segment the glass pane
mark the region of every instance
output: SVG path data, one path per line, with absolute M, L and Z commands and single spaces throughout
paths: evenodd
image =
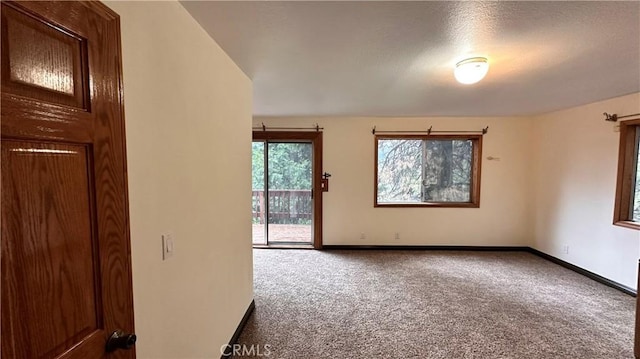
M 264 185 L 265 180 L 264 165 L 264 151 L 265 149 L 264 142 L 253 142 L 252 145 L 252 238 L 253 244 L 261 244 L 266 245 L 265 226 L 265 215 L 266 211 Z
M 269 205 L 268 216 L 268 243 L 280 242 L 295 243 L 312 243 L 312 224 L 313 208 L 311 195 L 312 183 L 312 143 L 274 143 L 268 142 L 268 201 Z
M 638 166 L 638 162 L 640 151 L 639 141 L 640 135 L 640 127 L 636 127 L 636 141 L 635 145 L 636 147 L 634 163 L 636 166 L 636 173 L 634 181 L 635 182 L 634 189 L 634 194 L 632 206 L 632 221 L 640 222 L 640 170 L 640 166 Z
M 423 200 L 429 202 L 470 202 L 471 198 L 470 191 L 471 190 L 473 145 L 471 140 L 425 140 L 425 146 L 426 160 L 424 165 Z
M 378 139 L 378 178 L 377 199 L 378 203 L 421 202 L 421 191 L 422 171 L 421 167 L 422 159 L 422 140 L 404 139 Z

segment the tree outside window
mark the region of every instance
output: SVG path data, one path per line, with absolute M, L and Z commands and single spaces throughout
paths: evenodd
M 481 136 L 376 136 L 376 187 L 375 206 L 427 206 L 450 207 L 479 207 L 479 202 L 480 158 Z

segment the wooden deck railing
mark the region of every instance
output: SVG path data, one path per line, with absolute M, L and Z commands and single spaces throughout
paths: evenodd
M 312 218 L 312 205 L 311 190 L 268 190 L 269 216 L 269 223 L 286 224 L 301 224 L 308 223 Z M 252 207 L 253 217 L 258 219 L 259 224 L 265 224 L 266 204 L 265 191 L 257 190 L 259 191 L 252 191 Z

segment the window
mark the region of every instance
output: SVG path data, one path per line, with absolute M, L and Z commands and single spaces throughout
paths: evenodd
M 638 167 L 640 130 L 640 120 L 629 120 L 620 123 L 620 142 L 618 164 L 618 170 L 616 196 L 614 211 L 614 224 L 631 228 L 640 229 L 640 165 Z
M 480 187 L 480 163 L 482 135 L 448 135 L 408 136 L 379 135 L 375 137 L 376 147 L 375 199 L 374 206 L 379 207 L 479 207 Z

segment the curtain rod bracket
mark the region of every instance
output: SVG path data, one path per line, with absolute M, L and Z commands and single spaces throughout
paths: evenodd
M 372 134 L 375 135 L 376 131 L 376 126 L 374 126 L 372 130 Z
M 489 126 L 486 126 L 486 127 L 482 129 L 482 133 L 483 135 L 488 133 L 488 130 Z
M 432 127 L 434 126 L 430 126 L 427 131 L 427 135 L 430 135 L 432 131 Z
M 609 114 L 606 112 L 603 113 L 603 114 L 605 117 L 605 121 L 615 122 L 619 119 L 618 118 L 617 114 Z
M 266 131 L 266 127 L 264 123 L 262 121 L 262 127 L 263 131 Z

